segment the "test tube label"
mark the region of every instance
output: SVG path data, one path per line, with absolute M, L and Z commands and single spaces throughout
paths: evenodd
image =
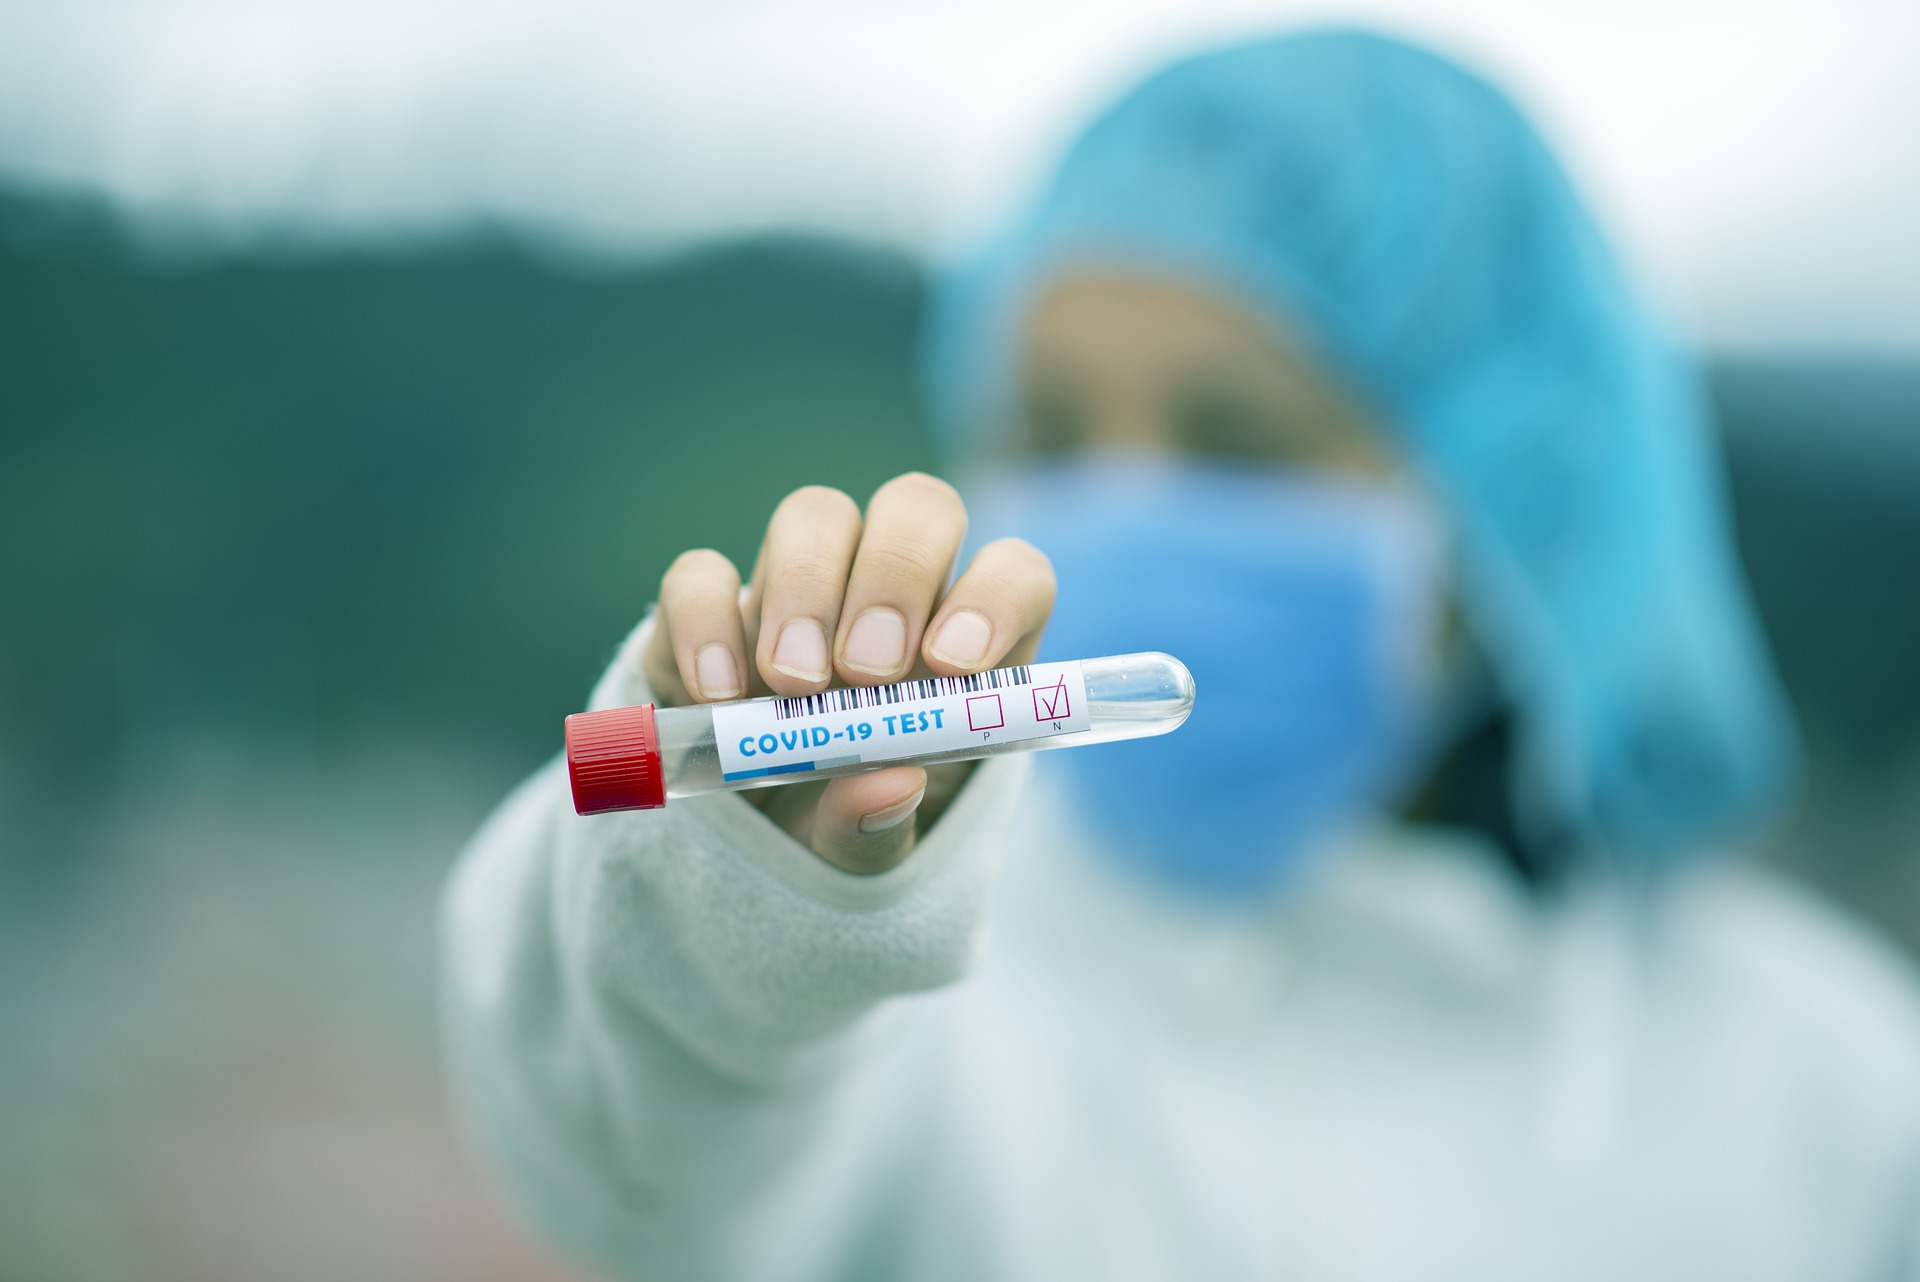
M 994 744 L 1083 731 L 1089 728 L 1084 678 L 1078 661 L 1005 667 L 966 677 L 913 680 L 875 687 L 850 687 L 799 698 L 765 698 L 715 706 L 712 719 L 724 777 L 728 781 L 783 774 L 804 774 L 848 765 L 897 761 Z

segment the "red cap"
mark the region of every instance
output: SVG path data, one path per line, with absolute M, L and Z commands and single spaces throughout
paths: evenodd
M 576 812 L 582 815 L 624 810 L 661 808 L 666 801 L 653 704 L 574 714 L 565 718 L 565 739 L 570 781 Z

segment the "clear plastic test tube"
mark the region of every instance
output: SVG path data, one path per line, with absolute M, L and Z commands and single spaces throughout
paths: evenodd
M 768 698 L 670 708 L 648 704 L 570 715 L 565 724 L 567 759 L 577 813 L 658 808 L 679 797 L 828 778 L 898 763 L 929 765 L 1013 752 L 1066 747 L 1167 733 L 1187 720 L 1196 694 L 1186 666 L 1165 653 L 1151 652 L 1065 662 L 1005 667 L 966 677 L 913 680 L 875 687 L 848 687 L 799 698 Z

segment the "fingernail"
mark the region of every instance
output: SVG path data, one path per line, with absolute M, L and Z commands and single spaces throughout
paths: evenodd
M 825 634 L 818 623 L 808 618 L 789 622 L 780 633 L 771 661 L 771 667 L 791 677 L 808 682 L 824 680 L 828 675 L 828 652 Z
M 991 640 L 991 625 L 983 615 L 972 611 L 960 611 L 951 616 L 941 627 L 929 645 L 929 649 L 933 656 L 952 666 L 969 668 L 978 665 L 984 658 Z
M 742 688 L 736 663 L 729 647 L 720 643 L 712 643 L 700 649 L 696 656 L 696 676 L 702 697 L 709 700 L 731 699 L 741 695 Z
M 873 609 L 860 614 L 847 634 L 843 655 L 846 666 L 875 675 L 891 675 L 905 663 L 906 635 L 904 620 L 895 610 Z
M 867 834 L 882 832 L 897 826 L 913 814 L 923 799 L 925 790 L 924 786 L 906 799 L 882 810 L 862 816 L 858 824 L 859 832 Z

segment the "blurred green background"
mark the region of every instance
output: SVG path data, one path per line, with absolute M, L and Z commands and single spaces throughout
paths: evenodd
M 892 473 L 937 464 L 917 417 L 911 369 L 922 269 L 894 253 L 814 240 L 760 240 L 619 268 L 546 256 L 509 237 L 478 234 L 373 251 L 153 252 L 95 204 L 0 191 L 0 1034 L 0 1279 L 562 1277 L 499 1214 L 443 1117 L 434 1059 L 432 920 L 437 885 L 461 842 L 508 786 L 556 750 L 559 730 L 679 549 L 711 544 L 747 565 L 765 512 L 791 486 L 824 481 L 862 498 Z M 1815 753 L 1805 804 L 1766 856 L 1800 871 L 1914 946 L 1920 926 L 1920 367 L 1810 358 L 1714 362 L 1745 557 Z
M 755 242 L 629 269 L 588 271 L 486 236 L 387 252 L 157 262 L 91 204 L 0 194 L 0 975 L 0 1278 L 522 1277 L 547 1269 L 498 1222 L 446 1131 L 434 1062 L 432 913 L 437 884 L 461 842 L 502 792 L 546 757 L 677 550 L 706 543 L 750 563 L 762 514 L 794 484 L 824 481 L 863 495 L 893 473 L 932 462 L 916 420 L 909 358 L 922 280 L 903 258 L 820 242 Z

